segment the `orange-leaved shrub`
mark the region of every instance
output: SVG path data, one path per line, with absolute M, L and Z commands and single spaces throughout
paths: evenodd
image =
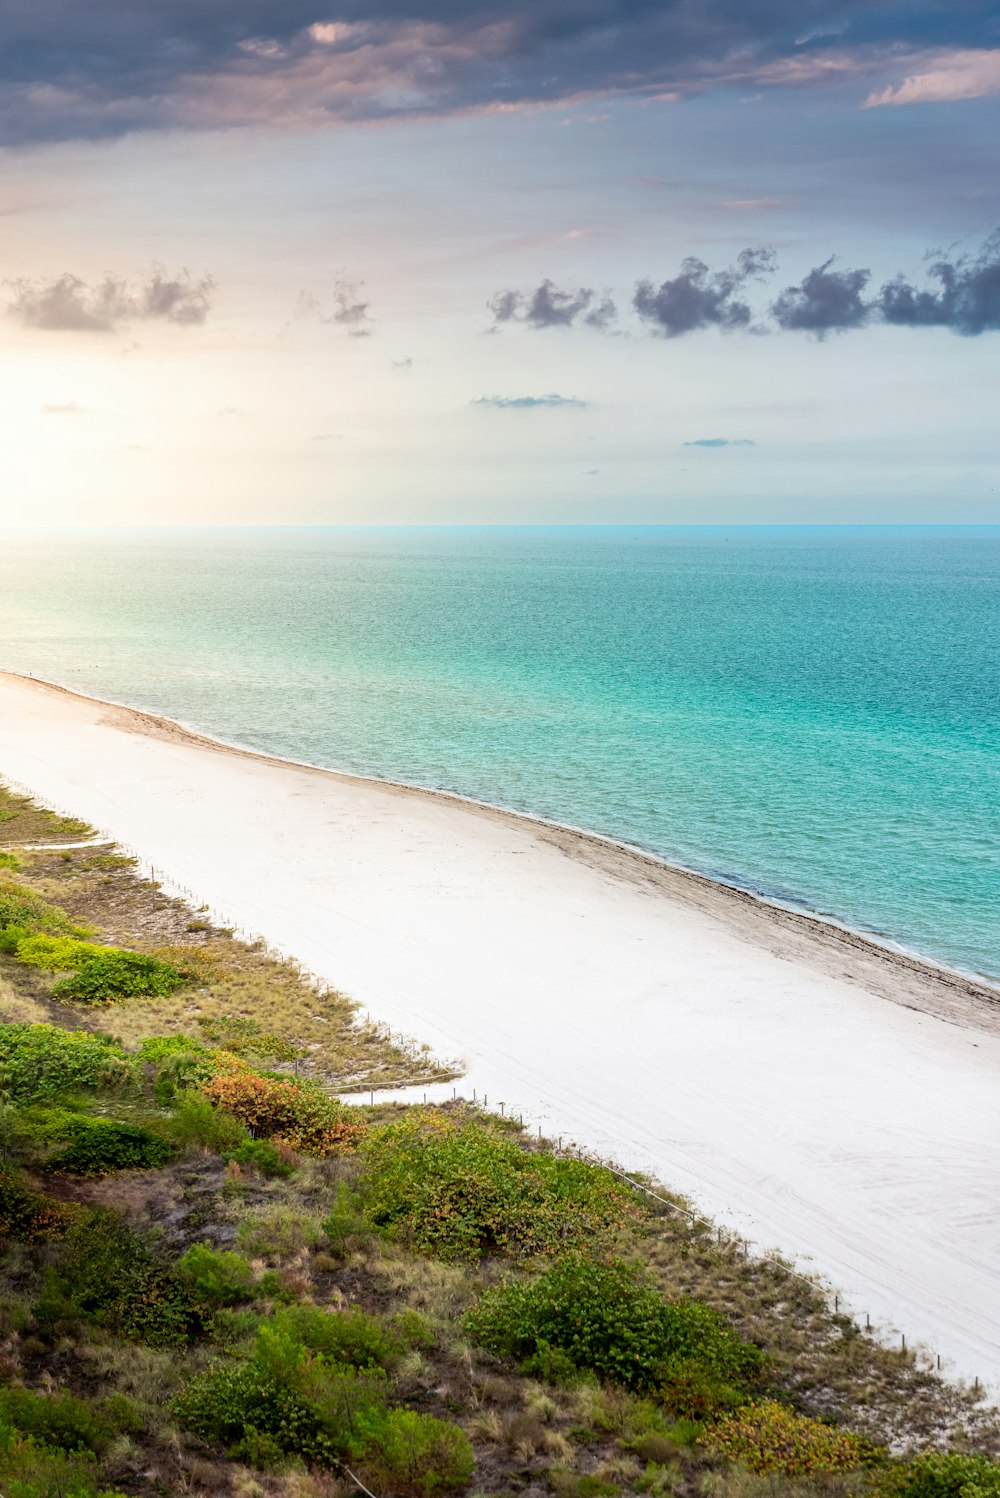
M 784 1474 L 790 1476 L 807 1476 L 815 1473 L 848 1471 L 875 1463 L 884 1453 L 865 1438 L 793 1411 L 774 1400 L 765 1400 L 743 1407 L 715 1421 L 705 1434 L 704 1443 L 758 1475 Z
M 346 1107 L 314 1084 L 304 1084 L 291 1079 L 269 1077 L 244 1070 L 235 1070 L 215 1076 L 205 1084 L 204 1091 L 214 1106 L 239 1119 L 255 1136 L 275 1139 L 300 1152 L 320 1156 L 342 1153 L 356 1148 L 364 1133 L 365 1125 L 354 1109 Z

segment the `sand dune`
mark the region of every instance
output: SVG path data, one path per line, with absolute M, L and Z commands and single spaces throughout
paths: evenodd
M 226 748 L 165 722 L 16 677 L 0 675 L 0 774 L 105 829 L 233 922 L 267 937 L 385 1021 L 465 1063 L 468 1084 L 566 1136 L 653 1172 L 764 1247 L 778 1247 L 831 1278 L 855 1312 L 933 1348 L 953 1372 L 1000 1382 L 1000 993 L 603 841 L 445 797 L 305 768 Z

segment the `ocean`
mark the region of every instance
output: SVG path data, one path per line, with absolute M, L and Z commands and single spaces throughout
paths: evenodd
M 3 533 L 0 537 L 0 666 L 169 716 L 232 742 L 328 767 L 448 790 L 618 837 L 715 877 L 825 915 L 951 965 L 1000 978 L 1000 527 L 623 527 L 186 529 Z

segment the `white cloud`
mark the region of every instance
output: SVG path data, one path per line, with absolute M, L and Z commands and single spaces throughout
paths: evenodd
M 959 101 L 1000 93 L 1000 49 L 958 51 L 935 58 L 927 70 L 909 75 L 900 85 L 873 92 L 865 101 L 865 108 Z

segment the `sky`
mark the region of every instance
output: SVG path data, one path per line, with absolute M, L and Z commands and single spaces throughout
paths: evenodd
M 993 0 L 405 0 L 5 0 L 0 10 L 0 525 L 671 522 L 991 522 L 1000 517 L 1000 9 Z

